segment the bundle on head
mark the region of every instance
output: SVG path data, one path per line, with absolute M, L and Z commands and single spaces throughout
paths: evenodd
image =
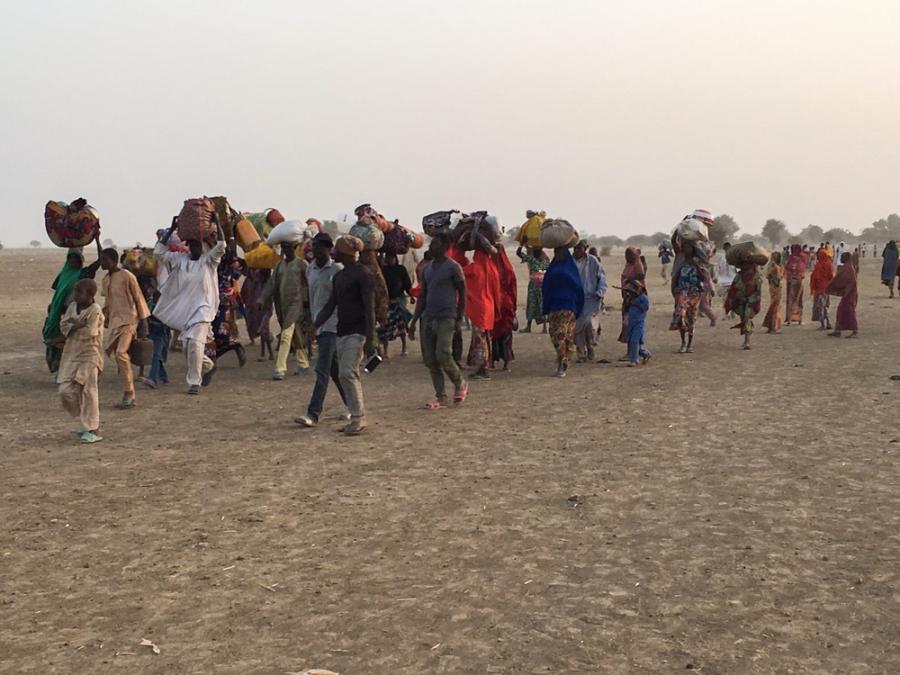
M 217 230 L 213 216 L 215 209 L 213 202 L 204 196 L 203 198 L 193 198 L 185 200 L 182 208 L 177 218 L 177 231 L 181 241 L 197 241 L 214 242 L 217 237 Z
M 57 246 L 67 248 L 79 248 L 87 245 L 96 238 L 100 230 L 100 221 L 98 213 L 82 197 L 69 204 L 64 202 L 50 201 L 45 205 L 45 228 L 50 239 Z
M 501 241 L 501 228 L 498 219 L 484 211 L 477 211 L 470 214 L 464 214 L 457 224 L 450 230 L 450 236 L 456 246 L 463 250 L 479 250 L 491 254 L 496 253 L 496 247 Z
M 235 237 L 236 233 L 235 229 L 238 222 L 242 220 L 241 214 L 231 207 L 226 197 L 222 196 L 209 197 L 213 205 L 216 216 L 223 229 L 226 239 L 230 239 Z
M 155 276 L 157 269 L 157 262 L 153 256 L 153 249 L 136 247 L 126 250 L 124 253 L 122 267 L 131 272 L 137 277 L 150 277 Z
M 433 237 L 440 233 L 444 233 L 448 234 L 454 226 L 461 219 L 462 215 L 458 210 L 445 210 L 435 212 L 424 216 L 422 220 L 423 230 L 428 236 Z
M 574 246 L 579 241 L 579 235 L 577 231 L 569 221 L 558 218 L 546 219 L 541 226 L 540 245 L 544 248 L 553 248 Z
M 366 250 L 376 251 L 382 247 L 385 235 L 377 226 L 372 216 L 364 215 L 350 228 L 350 234 L 362 241 Z
M 769 251 L 755 242 L 750 241 L 738 244 L 732 245 L 726 253 L 726 260 L 730 265 L 738 267 L 750 264 L 763 265 L 767 263 L 769 258 Z
M 282 214 L 277 209 L 271 208 L 261 212 L 244 212 L 240 215 L 245 219 L 251 222 L 260 238 L 266 239 L 273 228 L 285 220 Z

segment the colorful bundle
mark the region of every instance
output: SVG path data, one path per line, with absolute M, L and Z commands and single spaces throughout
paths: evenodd
M 136 247 L 125 251 L 122 267 L 131 272 L 138 277 L 152 277 L 156 275 L 157 269 L 157 261 L 153 258 L 153 249 Z
M 64 202 L 50 201 L 45 205 L 45 227 L 50 240 L 57 246 L 65 248 L 77 248 L 85 246 L 95 239 L 100 233 L 100 221 L 98 213 L 83 198 L 79 198 L 70 205 Z

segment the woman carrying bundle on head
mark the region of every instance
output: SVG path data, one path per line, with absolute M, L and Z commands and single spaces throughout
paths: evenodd
M 750 350 L 750 337 L 753 331 L 753 319 L 759 312 L 761 308 L 761 299 L 762 277 L 759 270 L 759 262 L 765 262 L 764 258 L 758 261 L 751 258 L 746 258 L 738 263 L 737 273 L 729 290 L 725 305 L 725 311 L 734 313 L 738 317 L 739 323 L 732 328 L 739 328 L 744 339 L 743 350 Z
M 555 377 L 565 378 L 570 358 L 575 355 L 575 325 L 584 308 L 584 293 L 578 269 L 567 246 L 561 246 L 554 249 L 554 256 L 544 277 L 542 291 L 542 313 L 548 317 L 550 336 L 557 355 Z
M 781 301 L 783 281 L 785 272 L 784 268 L 781 264 L 781 254 L 773 251 L 765 271 L 765 276 L 769 285 L 770 297 L 770 304 L 763 325 L 767 330 L 767 334 L 780 334 L 783 322 Z
M 828 286 L 834 276 L 834 263 L 823 247 L 816 252 L 816 263 L 810 278 L 810 288 L 813 299 L 812 319 L 820 323 L 819 330 L 831 330 L 832 326 L 829 316 L 830 297 L 828 291 Z
M 786 310 L 786 325 L 790 325 L 792 322 L 802 326 L 803 302 L 803 283 L 807 268 L 807 260 L 799 244 L 795 244 L 790 247 L 790 254 L 784 266 L 784 276 L 786 280 L 787 301 Z

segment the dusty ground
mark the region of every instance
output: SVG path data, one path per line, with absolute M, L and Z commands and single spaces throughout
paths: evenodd
M 429 398 L 429 378 L 416 356 L 392 360 L 364 381 L 372 425 L 369 435 L 346 442 L 330 422 L 313 431 L 297 430 L 290 420 L 306 408 L 310 378 L 271 382 L 269 365 L 252 361 L 242 372 L 228 355 L 213 387 L 196 399 L 184 395 L 182 358 L 171 356 L 173 384 L 163 391 L 140 391 L 138 410 L 116 412 L 117 380 L 110 364 L 102 384 L 103 444 L 78 446 L 45 368 L 39 338 L 50 282 L 63 261 L 60 252 L 1 252 L 0 270 L 0 671 L 11 673 L 284 673 L 318 667 L 346 673 L 671 673 L 887 673 L 900 671 L 900 495 L 898 399 L 900 300 L 887 300 L 871 260 L 863 267 L 860 340 L 830 340 L 809 325 L 757 338 L 753 352 L 738 351 L 739 336 L 725 326 L 700 328 L 695 356 L 673 354 L 678 338 L 666 330 L 670 306 L 655 267 L 648 346 L 656 353 L 648 368 L 578 365 L 564 382 L 549 377 L 553 355 L 545 335 L 517 336 L 514 371 L 474 385 L 465 408 L 431 413 L 418 409 Z M 606 317 L 601 356 L 615 360 L 617 314 Z M 138 644 L 144 638 L 160 646 L 159 656 Z

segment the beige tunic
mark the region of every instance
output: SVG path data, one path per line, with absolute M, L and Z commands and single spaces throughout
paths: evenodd
M 57 377 L 57 383 L 76 382 L 80 384 L 87 383 L 92 370 L 103 371 L 103 356 L 101 348 L 103 333 L 104 315 L 99 305 L 94 303 L 79 313 L 76 302 L 72 302 L 60 322 L 60 329 L 66 340 Z M 84 327 L 76 327 L 76 323 L 84 323 Z

